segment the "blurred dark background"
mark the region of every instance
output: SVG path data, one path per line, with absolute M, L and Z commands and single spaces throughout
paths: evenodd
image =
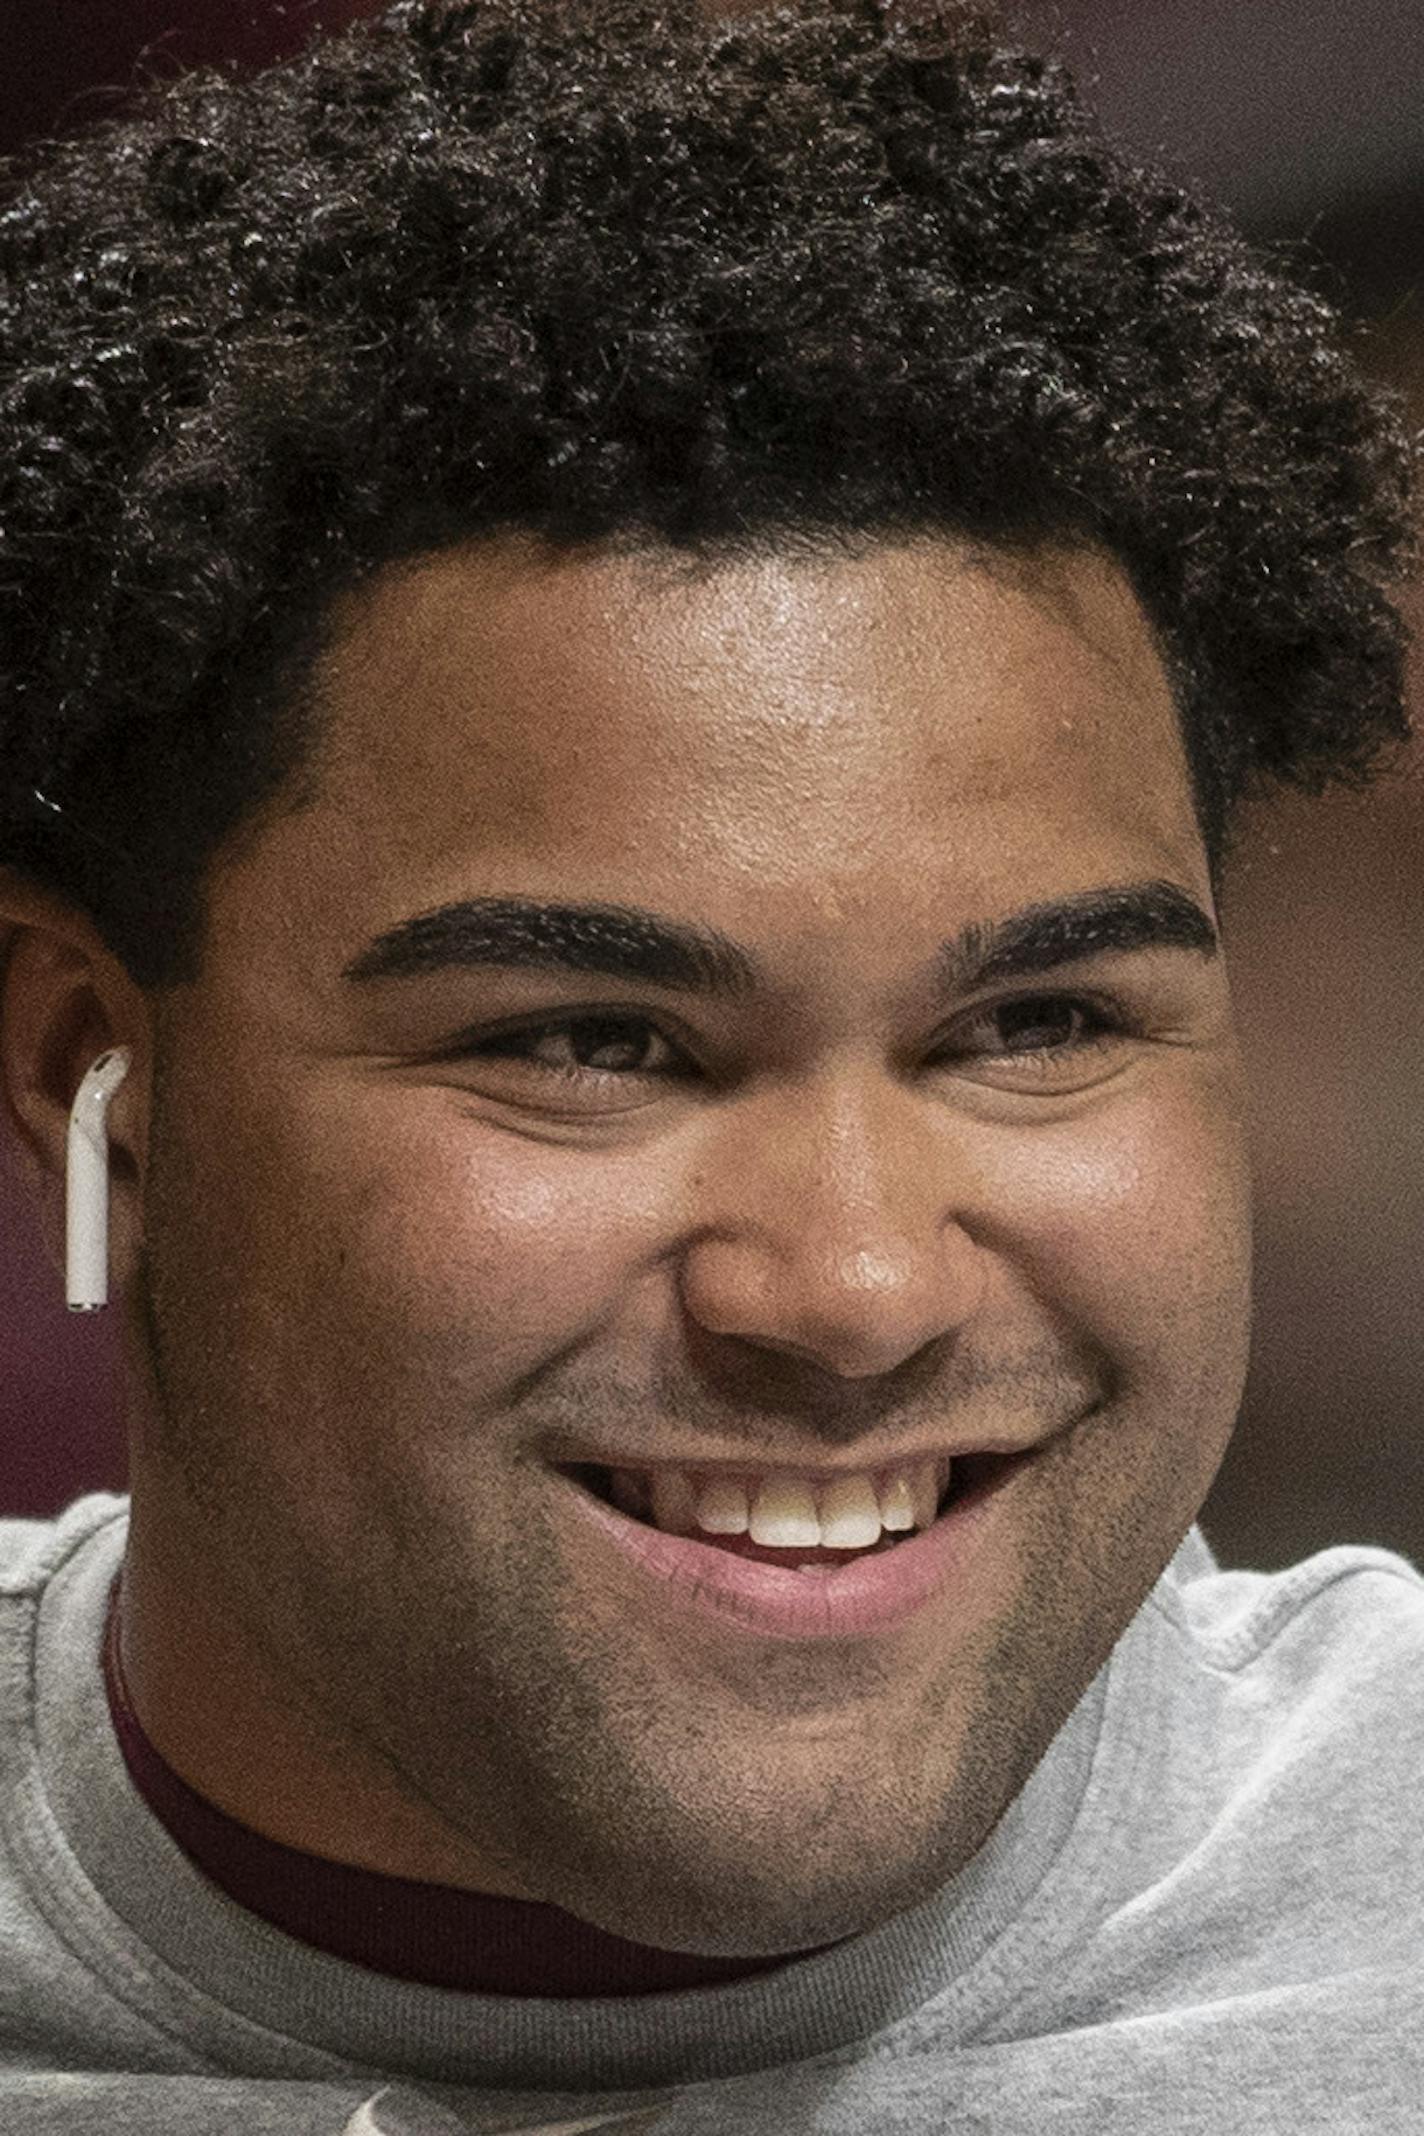
M 1222 901 L 1228 951 L 1252 1083 L 1257 1204 L 1257 1322 L 1250 1379 L 1237 1435 L 1201 1519 L 1224 1563 L 1273 1569 L 1333 1543 L 1382 1543 L 1424 1564 L 1424 1332 L 1416 1270 L 1424 1226 L 1424 748 L 1416 748 L 1401 773 L 1366 793 L 1280 799 L 1254 812 Z M 1110 127 L 1136 150 L 1214 195 L 1343 309 L 1363 365 L 1407 397 L 1415 427 L 1424 426 L 1424 10 L 1417 0 L 1193 0 L 1018 0 L 1013 16 L 1067 51 Z M 8 0 L 0 108 L 0 151 L 11 154 L 37 135 L 74 130 L 119 107 L 128 83 L 212 60 L 251 67 L 370 10 L 363 0 L 234 5 L 228 0 Z M 0 1513 L 50 1514 L 87 1489 L 124 1489 L 113 1320 L 70 1317 L 0 1125 Z

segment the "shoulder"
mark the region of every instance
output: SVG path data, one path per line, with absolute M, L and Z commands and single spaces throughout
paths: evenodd
M 127 1524 L 129 1497 L 112 1493 L 90 1493 L 77 1500 L 52 1519 L 0 1518 L 0 1599 L 34 1599 L 58 1570 L 100 1531 L 118 1522 Z
M 1236 1838 L 1236 1894 L 1276 1878 L 1275 1906 L 1286 1886 L 1343 1902 L 1368 1891 L 1379 1921 L 1408 1918 L 1413 1936 L 1424 1930 L 1424 1823 L 1417 1815 L 1418 1774 L 1424 1766 L 1424 1575 L 1407 1559 L 1382 1547 L 1331 1547 L 1276 1573 L 1212 1570 L 1156 1593 L 1190 1660 L 1175 1733 L 1182 1783 L 1195 1801 L 1208 1800 Z
M 1275 1573 L 1222 1569 L 1213 1561 L 1174 1561 L 1130 1639 L 1117 1738 L 1123 1777 L 1103 1796 L 1112 1829 L 1084 1876 L 1102 1878 L 1104 1912 L 1063 1981 L 1071 2009 L 1129 2023 L 1195 2027 L 1202 2054 L 1226 2067 L 1261 2052 L 1267 2024 L 1280 2025 L 1279 2052 L 1340 2053 L 1342 2042 L 1387 2038 L 1397 2009 L 1419 2010 L 1419 1951 L 1424 1948 L 1424 1821 L 1418 1813 L 1419 1773 L 1424 1767 L 1424 1577 L 1409 1560 L 1381 1548 L 1339 1545 Z
M 1424 1667 L 1424 1575 L 1410 1560 L 1388 1549 L 1361 1544 L 1328 1548 L 1277 1572 L 1225 1569 L 1198 1561 L 1190 1572 L 1157 1588 L 1154 1599 L 1189 1639 L 1205 1666 L 1227 1673 L 1263 1672 L 1300 1687 L 1337 1677 L 1356 1687 L 1404 1671 L 1417 1675 Z

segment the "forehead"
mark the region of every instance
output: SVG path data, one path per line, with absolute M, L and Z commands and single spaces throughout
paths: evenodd
M 382 575 L 339 611 L 316 680 L 317 746 L 296 796 L 214 872 L 209 946 L 231 984 L 326 1002 L 344 1016 L 342 974 L 368 944 L 410 918 L 477 895 L 619 903 L 711 924 L 765 950 L 780 987 L 826 988 L 844 1002 L 861 986 L 895 986 L 946 930 L 1129 882 L 1174 881 L 1210 904 L 1210 889 L 1170 687 L 1148 624 L 1120 571 L 1092 553 L 983 561 L 948 543 L 920 541 L 824 562 L 782 557 L 695 569 L 672 555 L 552 554 L 524 537 L 439 555 Z
M 827 561 L 784 557 L 696 567 L 672 555 L 551 554 L 523 539 L 449 553 L 385 576 L 342 610 L 319 676 L 320 749 L 306 791 L 353 839 L 400 843 L 429 854 L 613 836 L 654 851 L 668 836 L 754 851 L 764 865 L 785 847 L 790 807 L 810 837 L 837 823 L 853 839 L 876 823 L 945 840 L 958 822 L 1035 807 L 1064 837 L 1116 827 L 1196 842 L 1186 764 L 1167 677 L 1148 623 L 1118 568 L 1089 552 L 981 559 L 949 543 L 925 541 Z

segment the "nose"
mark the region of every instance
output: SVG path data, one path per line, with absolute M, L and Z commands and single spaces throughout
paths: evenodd
M 700 1150 L 693 1191 L 696 1231 L 681 1261 L 683 1305 L 701 1329 L 804 1360 L 846 1379 L 885 1374 L 933 1341 L 954 1336 L 979 1311 L 989 1276 L 989 1251 L 972 1236 L 973 1184 L 952 1116 L 883 1076 L 868 1073 L 854 1077 L 843 1074 L 763 1102 L 753 1115 L 723 1120 L 713 1146 Z

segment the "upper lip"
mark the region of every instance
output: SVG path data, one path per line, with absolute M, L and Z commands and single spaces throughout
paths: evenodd
M 638 1455 L 586 1447 L 558 1447 L 551 1456 L 558 1467 L 588 1466 L 634 1471 L 668 1467 L 741 1474 L 750 1471 L 817 1477 L 832 1483 L 837 1477 L 914 1467 L 925 1462 L 976 1457 L 1010 1456 L 1034 1450 L 1048 1434 L 1031 1440 L 970 1441 L 958 1445 L 943 1442 L 906 1449 L 874 1452 L 868 1450 L 857 1459 L 826 1462 L 824 1455 L 799 1457 L 793 1453 L 767 1453 L 749 1449 L 737 1455 L 683 1451 Z

